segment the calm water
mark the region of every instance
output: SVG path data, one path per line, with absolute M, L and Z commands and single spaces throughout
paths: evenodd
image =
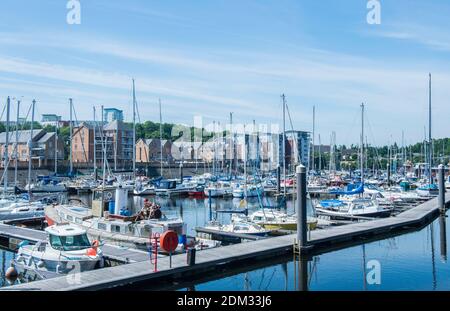
M 193 290 L 253 290 L 257 291 L 272 290 L 279 291 L 290 290 L 298 290 L 303 286 L 312 291 L 319 291 L 334 290 L 338 291 L 419 290 L 432 291 L 436 290 L 445 291 L 450 290 L 450 265 L 447 261 L 446 241 L 450 238 L 446 228 L 450 225 L 447 217 L 435 221 L 421 231 L 324 254 L 314 257 L 306 262 L 300 263 L 290 258 L 277 263 L 270 264 L 266 267 L 254 269 L 218 280 L 198 281 L 184 288 L 182 284 L 174 289 Z M 372 266 L 367 267 L 367 263 L 375 259 L 380 265 L 380 284 L 372 284 L 367 281 L 366 275 L 372 276 L 375 271 Z M 299 273 L 302 269 L 302 264 L 304 273 Z
M 446 259 L 446 240 L 450 237 L 444 228 L 449 225 L 447 217 L 437 220 L 422 230 L 404 235 L 328 253 L 316 256 L 304 262 L 293 261 L 291 257 L 278 259 L 274 262 L 269 262 L 255 266 L 248 265 L 239 271 L 222 271 L 220 278 L 210 276 L 202 280 L 195 280 L 189 284 L 167 284 L 164 288 L 187 290 L 254 290 L 258 291 L 271 290 L 297 290 L 302 287 L 312 291 L 331 290 L 450 290 L 450 267 Z M 167 216 L 181 216 L 187 222 L 189 234 L 194 235 L 196 226 L 201 226 L 216 216 L 215 212 L 210 212 L 208 199 L 166 198 L 149 198 L 160 204 Z M 212 210 L 237 208 L 241 200 L 231 199 L 212 199 Z M 1 251 L 0 266 L 1 272 L 0 287 L 9 285 L 4 279 L 4 274 L 14 254 L 6 251 Z M 380 264 L 380 284 L 371 284 L 366 281 L 365 275 L 375 272 L 372 266 L 367 267 L 367 263 L 374 260 Z M 136 210 L 143 204 L 143 198 L 135 197 L 129 199 Z M 218 221 L 229 222 L 231 214 L 217 214 Z M 248 201 L 250 209 L 259 208 L 257 199 Z M 292 203 L 288 201 L 288 211 L 293 211 Z M 90 199 L 85 197 L 86 202 Z

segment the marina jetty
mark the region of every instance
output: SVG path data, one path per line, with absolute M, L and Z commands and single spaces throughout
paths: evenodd
M 199 278 L 207 272 L 213 272 L 218 269 L 238 267 L 245 263 L 252 264 L 273 258 L 292 254 L 295 250 L 297 234 L 290 234 L 282 236 L 275 237 L 194 252 L 189 252 L 168 257 L 157 258 L 157 266 L 144 251 L 138 256 L 132 256 L 133 252 L 128 250 L 123 253 L 114 255 L 114 247 L 108 247 L 104 249 L 106 255 L 112 256 L 134 258 L 130 263 L 81 273 L 76 276 L 70 275 L 3 288 L 2 291 L 62 291 L 91 290 L 106 290 L 142 284 L 159 280 L 176 280 L 180 282 L 188 278 Z M 450 205 L 450 194 L 446 193 L 444 199 L 434 198 L 392 217 L 318 230 L 309 231 L 307 237 L 308 255 L 323 253 L 356 244 L 364 243 L 368 240 L 375 240 L 420 228 L 426 225 L 444 211 L 442 203 L 447 209 Z M 2 239 L 37 240 L 43 238 L 40 231 L 15 227 L 7 225 L 0 225 L 0 235 Z

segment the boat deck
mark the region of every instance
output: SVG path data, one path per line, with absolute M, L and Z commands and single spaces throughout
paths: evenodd
M 186 253 L 172 256 L 172 269 L 169 265 L 170 261 L 168 257 L 158 259 L 158 271 L 154 273 L 153 266 L 149 260 L 97 270 L 82 273 L 77 282 L 73 282 L 71 277 L 61 277 L 3 288 L 2 290 L 49 291 L 72 290 L 103 290 L 151 280 L 176 278 L 180 279 L 184 276 L 198 275 L 207 271 L 212 271 L 219 266 L 242 264 L 249 260 L 255 261 L 291 253 L 296 235 L 292 234 L 283 236 L 265 239 L 223 247 L 209 249 L 197 252 L 195 265 L 188 266 Z M 437 198 L 426 202 L 394 217 L 379 219 L 373 221 L 356 223 L 343 226 L 309 232 L 309 242 L 313 252 L 323 252 L 345 246 L 349 241 L 360 243 L 362 238 L 379 239 L 395 230 L 399 231 L 421 226 L 426 224 L 439 214 Z M 450 194 L 446 195 L 446 200 L 447 207 L 450 202 Z

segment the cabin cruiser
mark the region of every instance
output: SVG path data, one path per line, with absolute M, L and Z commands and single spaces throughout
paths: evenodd
M 171 180 L 161 180 L 159 183 L 158 187 L 155 188 L 155 191 L 156 195 L 163 196 L 183 195 L 188 193 L 195 188 L 195 185 L 191 183 L 179 183 L 177 180 L 173 179 Z
M 38 176 L 37 182 L 30 184 L 26 185 L 23 190 L 16 186 L 16 193 L 24 193 L 28 192 L 37 193 L 44 193 L 63 192 L 67 192 L 67 188 L 66 188 L 65 184 L 61 183 L 59 178 L 47 176 Z
M 271 230 L 266 229 L 259 225 L 254 223 L 243 220 L 237 219 L 228 224 L 221 224 L 217 221 L 213 221 L 206 225 L 205 229 L 220 231 L 230 233 L 244 234 L 258 236 L 267 236 Z
M 133 190 L 133 194 L 139 196 L 152 195 L 156 194 L 155 187 L 155 186 L 149 184 L 145 184 L 139 181 L 137 181 Z
M 263 195 L 264 191 L 263 187 L 255 185 L 254 185 L 235 184 L 235 186 L 232 193 L 234 198 L 256 197 L 260 197 Z
M 117 188 L 114 201 L 105 202 L 101 199 L 102 194 L 94 193 L 92 205 L 92 209 L 83 206 L 68 204 L 62 205 L 50 206 L 45 209 L 45 216 L 49 225 L 60 223 L 68 223 L 76 225 L 86 230 L 87 234 L 93 239 L 104 240 L 111 244 L 127 247 L 147 250 L 149 239 L 152 235 L 157 233 L 161 234 L 169 230 L 175 231 L 182 240 L 186 238 L 187 227 L 181 218 L 169 218 L 164 215 L 157 204 L 145 200 L 144 206 L 139 212 L 132 215 L 127 208 L 127 188 Z
M 345 219 L 355 217 L 387 217 L 392 213 L 392 208 L 388 207 L 380 206 L 377 201 L 372 199 L 355 197 L 351 199 L 347 198 L 343 198 L 342 200 L 326 200 L 320 201 L 316 208 L 316 212 L 320 215 L 324 215 L 329 216 L 334 219 Z
M 86 230 L 82 229 L 77 226 L 65 224 L 66 225 L 54 225 L 46 228 L 45 230 L 48 236 L 47 240 L 38 242 L 35 246 L 24 243 L 20 246 L 17 256 L 13 263 L 19 273 L 24 274 L 30 271 L 43 278 L 53 277 L 67 274 L 71 272 L 80 272 L 89 271 L 103 265 L 103 257 L 98 241 L 90 242 L 87 235 Z
M 39 201 L 35 202 L 21 201 L 17 201 L 15 202 L 9 202 L 11 204 L 0 207 L 0 221 L 11 220 L 27 219 L 31 218 L 44 217 L 45 205 Z
M 65 183 L 65 185 L 69 194 L 76 194 L 82 192 L 89 192 L 96 188 L 98 186 L 98 182 L 94 179 L 78 179 L 76 180 Z
M 428 197 L 437 196 L 439 193 L 439 189 L 437 185 L 435 184 L 425 184 L 427 185 L 422 185 L 422 186 L 417 188 L 416 190 L 417 194 L 421 197 Z
M 254 212 L 245 217 L 238 215 L 233 215 L 233 220 L 244 219 L 248 221 L 259 225 L 266 229 L 273 231 L 274 230 L 289 230 L 293 231 L 297 230 L 297 219 L 296 215 L 287 215 L 286 213 L 272 209 L 264 208 Z M 307 222 L 309 230 L 313 230 L 316 229 L 318 221 L 316 218 L 307 216 Z
M 207 197 L 220 197 L 232 195 L 233 191 L 233 189 L 229 181 L 218 181 L 218 182 L 208 185 L 210 186 L 205 187 L 204 192 Z

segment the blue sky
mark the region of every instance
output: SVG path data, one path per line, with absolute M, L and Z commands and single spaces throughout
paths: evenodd
M 67 0 L 2 0 L 0 6 L 0 96 L 3 102 L 7 96 L 22 97 L 25 106 L 34 98 L 38 100 L 37 113 L 58 113 L 68 118 L 68 98 L 73 97 L 78 119 L 91 119 L 93 105 L 122 108 L 127 119 L 131 119 L 131 78 L 135 76 L 141 120 L 158 120 L 158 97 L 162 100 L 164 121 L 193 124 L 194 115 L 202 115 L 206 124 L 214 120 L 226 123 L 230 112 L 234 112 L 235 123 L 279 123 L 281 119 L 280 93 L 286 94 L 294 128 L 308 130 L 312 129 L 312 106 L 317 105 L 317 131 L 324 144 L 329 143 L 330 132 L 336 131 L 338 144 L 358 143 L 359 139 L 359 104 L 365 101 L 368 123 L 366 130 L 369 143 L 378 145 L 400 140 L 404 129 L 407 143 L 422 140 L 427 122 L 428 72 L 433 73 L 433 137 L 449 137 L 450 93 L 450 4 L 445 0 L 381 0 L 382 17 L 381 25 L 369 25 L 366 21 L 366 0 L 291 0 L 198 0 L 194 1 L 106 0 L 81 0 L 81 25 L 67 25 Z

